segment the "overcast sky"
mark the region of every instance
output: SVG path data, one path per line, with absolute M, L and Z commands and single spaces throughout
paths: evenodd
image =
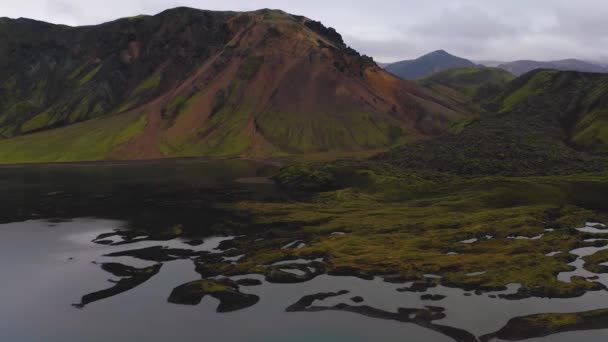
M 575 58 L 608 61 L 608 1 L 604 0 L 366 0 L 116 0 L 2 0 L 0 15 L 14 18 L 27 17 L 57 23 L 72 25 L 96 24 L 121 17 L 142 14 L 155 14 L 170 7 L 187 6 L 204 9 L 227 10 L 252 10 L 262 8 L 276 8 L 322 21 L 325 25 L 334 27 L 343 35 L 347 43 L 362 53 L 373 56 L 376 60 L 386 62 L 415 57 L 434 50 L 441 49 L 466 58 L 496 60 L 535 59 L 551 60 L 565 58 Z

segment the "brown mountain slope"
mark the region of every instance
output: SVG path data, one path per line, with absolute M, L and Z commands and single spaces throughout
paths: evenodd
M 0 44 L 0 133 L 9 139 L 0 140 L 0 162 L 99 159 L 135 159 L 171 156 L 264 156 L 325 151 L 356 151 L 381 147 L 441 133 L 467 115 L 462 107 L 424 87 L 397 79 L 380 69 L 370 58 L 360 55 L 345 45 L 340 35 L 317 22 L 278 11 L 265 10 L 243 13 L 202 11 L 178 7 L 155 16 L 123 19 L 97 26 L 71 28 L 26 20 L 0 19 L 0 34 L 11 38 Z M 88 143 L 76 144 L 91 130 L 97 138 Z

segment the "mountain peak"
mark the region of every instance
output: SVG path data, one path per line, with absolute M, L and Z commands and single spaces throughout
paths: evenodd
M 16 160 L 132 159 L 199 156 L 264 156 L 331 151 L 357 151 L 373 149 L 442 132 L 443 121 L 421 120 L 420 113 L 450 121 L 463 118 L 467 114 L 458 103 L 447 101 L 437 94 L 423 87 L 397 79 L 379 68 L 368 58 L 347 47 L 337 31 L 317 21 L 275 10 L 262 10 L 250 12 L 214 12 L 181 7 L 152 16 L 125 18 L 98 25 L 71 28 L 15 23 L 9 27 L 8 39 L 0 40 L 0 51 L 15 51 L 6 57 L 1 56 L 0 77 L 0 137 L 7 138 L 4 146 L 0 140 L 0 153 L 16 139 L 26 139 L 33 144 L 45 143 L 45 148 L 32 147 L 32 151 L 48 151 L 47 144 L 55 144 L 53 150 L 62 154 L 30 157 L 20 153 Z M 100 133 L 105 139 L 78 140 L 88 129 Z
M 475 67 L 474 63 L 466 59 L 455 56 L 444 50 L 437 50 L 420 57 L 414 60 L 408 60 L 395 63 L 387 66 L 385 69 L 393 74 L 402 78 L 412 80 L 422 78 L 434 73 L 454 68 L 469 67 Z
M 291 16 L 290 14 L 284 11 L 279 9 L 264 8 L 253 12 L 267 15 L 274 15 L 287 16 L 285 17 Z
M 440 55 L 453 56 L 453 55 L 442 49 L 438 50 L 436 50 L 426 55 Z

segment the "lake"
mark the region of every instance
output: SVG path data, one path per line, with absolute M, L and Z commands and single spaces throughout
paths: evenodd
M 484 340 L 501 341 L 499 335 L 489 336 L 503 328 L 513 318 L 531 315 L 584 312 L 608 308 L 608 291 L 591 291 L 577 298 L 530 298 L 510 300 L 500 296 L 516 292 L 519 284 L 511 284 L 503 291 L 477 293 L 441 285 L 418 290 L 402 290 L 412 286 L 412 282 L 386 282 L 381 278 L 365 279 L 349 276 L 331 276 L 314 271 L 324 260 L 287 260 L 259 267 L 276 267 L 295 274 L 315 274 L 305 281 L 275 281 L 260 274 L 214 275 L 208 278 L 228 288 L 227 312 L 217 312 L 227 293 L 212 291 L 190 303 L 193 295 L 177 296 L 180 286 L 202 279 L 201 265 L 219 259 L 238 265 L 243 255 L 235 255 L 232 244 L 258 232 L 219 224 L 219 220 L 229 218 L 246 226 L 248 219 L 217 208 L 212 204 L 240 198 L 282 201 L 285 195 L 267 178 L 278 166 L 241 160 L 181 161 L 157 163 L 90 164 L 0 167 L 0 185 L 3 189 L 0 231 L 0 269 L 3 273 L 0 313 L 0 341 L 168 341 L 471 341 Z M 507 336 L 519 336 L 515 340 L 538 341 L 605 341 L 608 336 L 608 323 L 582 327 L 544 337 L 527 338 L 525 329 L 515 326 Z M 600 277 L 597 281 L 608 286 L 608 277 L 574 270 L 571 274 L 559 274 L 564 282 L 571 276 Z M 585 256 L 603 249 L 599 246 L 596 250 L 573 251 L 574 255 Z M 588 230 L 597 229 L 598 240 L 605 230 L 590 224 Z M 275 248 L 298 248 L 298 242 L 289 246 L 282 243 Z M 571 264 L 582 267 L 578 259 Z M 429 279 L 441 277 L 428 274 Z

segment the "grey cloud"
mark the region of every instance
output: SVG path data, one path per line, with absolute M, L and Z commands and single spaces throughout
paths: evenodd
M 262 8 L 279 8 L 291 13 L 305 15 L 335 28 L 343 34 L 348 44 L 380 61 L 391 61 L 415 57 L 435 49 L 444 49 L 467 58 L 496 60 L 576 58 L 607 60 L 608 54 L 608 2 L 604 0 L 515 0 L 505 1 L 483 0 L 377 0 L 373 1 L 321 0 L 294 1 L 278 0 L 39 0 L 2 0 L 0 16 L 19 17 L 29 17 L 41 20 L 72 25 L 94 24 L 126 16 L 141 14 L 154 14 L 166 9 L 180 5 L 206 9 L 223 10 L 252 10 Z
M 608 2 L 598 2 L 586 0 L 577 0 L 575 7 L 574 2 L 567 3 L 561 2 L 555 9 L 555 14 L 556 18 L 555 25 L 551 28 L 554 32 L 568 35 L 574 37 L 601 39 L 605 39 L 608 34 L 608 22 L 607 18 L 608 12 Z
M 518 27 L 507 22 L 503 18 L 492 14 L 478 7 L 468 5 L 440 10 L 437 16 L 428 19 L 423 22 L 415 23 L 410 29 L 413 33 L 417 33 L 428 37 L 451 38 L 484 39 L 484 40 L 509 36 L 516 35 L 519 31 Z

